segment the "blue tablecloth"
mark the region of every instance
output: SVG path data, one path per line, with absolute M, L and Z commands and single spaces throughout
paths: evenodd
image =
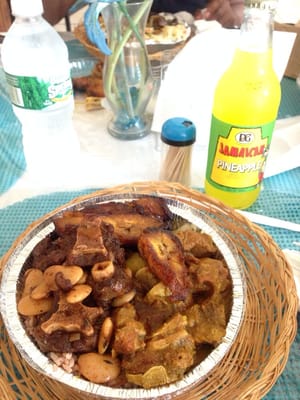
M 10 102 L 9 102 L 4 81 L 4 72 L 0 65 L 0 117 L 1 115 L 0 124 L 0 194 L 3 193 L 11 187 L 25 171 L 26 164 L 23 152 L 21 130 L 21 126 L 14 114 Z
M 54 193 L 49 195 L 45 195 L 34 197 L 12 205 L 0 210 L 0 219 L 1 223 L 0 236 L 0 258 L 8 249 L 14 240 L 30 223 L 48 212 L 82 194 L 93 192 L 92 189 L 83 191 Z M 264 187 L 256 203 L 248 210 L 256 213 L 284 219 L 293 222 L 300 223 L 300 167 L 295 169 L 264 180 Z M 282 229 L 265 226 L 264 228 L 270 233 L 278 245 L 283 249 L 287 248 L 290 249 L 299 250 L 300 238 L 300 234 L 296 232 L 288 231 Z
M 281 86 L 282 94 L 281 102 L 278 114 L 278 119 L 281 119 L 295 116 L 300 114 L 300 87 L 296 83 L 294 79 L 286 77 L 284 77 L 281 82 Z

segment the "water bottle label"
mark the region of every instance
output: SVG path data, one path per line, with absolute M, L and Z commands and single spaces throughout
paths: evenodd
M 11 102 L 16 106 L 26 109 L 35 110 L 41 110 L 57 103 L 66 101 L 73 93 L 71 77 L 69 77 L 65 80 L 57 82 L 46 81 L 37 77 L 17 76 L 6 73 L 6 79 L 8 84 Z
M 219 120 L 213 116 L 212 118 L 211 133 L 208 155 L 208 161 L 206 173 L 206 179 L 210 184 L 219 189 L 233 192 L 238 191 L 245 191 L 252 190 L 259 186 L 263 178 L 264 171 L 273 131 L 275 121 L 258 127 L 249 127 L 233 126 Z

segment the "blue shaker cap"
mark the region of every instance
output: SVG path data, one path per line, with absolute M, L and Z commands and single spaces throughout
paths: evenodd
M 185 118 L 179 117 L 174 117 L 176 118 L 171 118 L 165 121 L 162 127 L 161 139 L 164 143 L 175 146 L 186 146 L 190 145 L 194 143 L 196 139 L 196 128 L 194 124 L 189 120 Z

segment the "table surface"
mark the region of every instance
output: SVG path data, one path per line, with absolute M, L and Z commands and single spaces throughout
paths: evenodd
M 14 240 L 26 227 L 30 223 L 47 212 L 79 195 L 90 192 L 97 187 L 88 186 L 80 190 L 60 190 L 53 193 L 47 192 L 34 197 L 34 191 L 30 197 L 30 190 L 23 201 L 15 202 L 9 205 L 4 204 L 0 205 L 0 257 L 6 252 Z M 300 224 L 300 167 L 288 171 L 263 180 L 263 189 L 257 201 L 249 210 L 259 214 L 280 218 Z M 4 94 L 4 89 L 0 87 L 0 195 L 0 202 L 7 191 L 12 190 L 24 173 L 25 167 L 25 162 L 22 150 L 20 125 L 15 118 Z M 298 330 L 296 339 L 291 348 L 289 359 L 284 371 L 270 392 L 264 398 L 268 400 L 293 400 L 300 397 L 300 382 L 299 378 L 300 362 L 299 352 L 300 340 L 300 330 Z M 300 114 L 300 90 L 297 86 L 295 81 L 284 77 L 282 83 L 282 99 L 278 118 L 288 118 Z M 284 249 L 300 250 L 300 234 L 295 232 L 263 226 L 271 234 L 278 246 Z M 131 182 L 135 182 L 140 179 L 138 174 L 131 176 Z M 145 150 L 145 142 L 140 141 L 141 153 Z M 10 145 L 10 151 L 2 151 L 8 144 Z M 121 175 L 123 166 L 119 159 Z M 101 187 L 100 181 L 97 188 Z M 144 180 L 149 180 L 146 176 Z M 27 190 L 23 186 L 22 190 Z

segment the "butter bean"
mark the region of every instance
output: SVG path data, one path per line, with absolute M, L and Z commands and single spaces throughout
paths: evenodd
M 79 285 L 75 285 L 66 295 L 66 300 L 68 303 L 72 303 L 72 304 L 81 302 L 82 301 L 88 297 L 92 290 L 91 286 L 90 286 L 86 284 L 77 284 Z
M 39 285 L 43 280 L 43 272 L 40 270 L 36 268 L 30 268 L 32 269 L 28 269 L 25 273 L 25 281 L 22 296 L 25 296 L 31 293 L 33 289 Z
M 120 373 L 120 363 L 118 359 L 108 355 L 103 355 L 96 353 L 86 353 L 79 356 L 78 361 L 79 370 L 80 374 L 88 380 L 95 383 L 102 384 L 117 378 Z
M 84 274 L 84 272 L 82 268 L 78 266 L 73 266 L 53 265 L 49 267 L 44 271 L 44 278 L 46 283 L 51 290 L 58 290 L 58 288 L 55 281 L 55 277 L 57 273 L 62 273 L 64 279 L 69 280 L 70 280 L 71 284 L 74 285 L 78 283 L 80 281 Z
M 37 315 L 42 314 L 50 310 L 52 306 L 52 302 L 53 302 L 51 298 L 39 299 L 38 300 L 34 299 L 29 295 L 22 297 L 19 302 L 17 307 L 20 314 L 26 316 L 33 316 Z
M 116 307 L 120 307 L 127 303 L 129 303 L 135 296 L 136 292 L 134 289 L 129 292 L 125 294 L 115 298 L 112 303 L 113 306 Z
M 82 276 L 78 282 L 76 283 L 78 284 L 82 284 L 86 283 L 86 282 L 88 275 L 85 271 L 84 271 Z
M 48 297 L 50 293 L 50 290 L 48 286 L 45 281 L 42 281 L 41 283 L 32 290 L 31 295 L 32 299 L 39 300 L 44 299 Z
M 104 321 L 101 328 L 99 335 L 98 344 L 98 351 L 100 354 L 104 354 L 108 347 L 109 346 L 113 331 L 113 323 L 111 318 L 107 317 Z

